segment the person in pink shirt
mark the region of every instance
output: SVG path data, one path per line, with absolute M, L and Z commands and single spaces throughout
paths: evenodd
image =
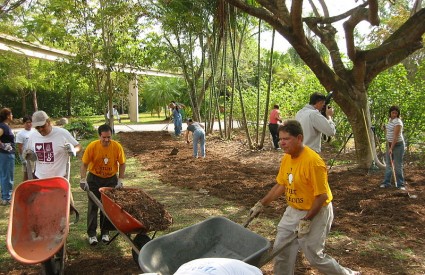
M 271 134 L 274 147 L 276 150 L 280 149 L 279 144 L 278 130 L 279 122 L 281 123 L 282 121 L 280 114 L 279 107 L 279 105 L 274 105 L 274 107 L 270 113 L 269 118 L 269 125 L 268 125 L 270 133 Z

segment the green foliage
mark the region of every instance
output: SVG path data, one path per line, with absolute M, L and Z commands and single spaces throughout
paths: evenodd
M 293 118 L 298 110 L 308 103 L 310 94 L 314 92 L 319 92 L 326 93 L 320 84 L 317 79 L 307 68 L 302 66 L 298 67 L 286 65 L 277 69 L 272 84 L 272 91 L 270 97 L 270 105 L 267 112 L 269 112 L 273 107 L 273 105 L 278 104 L 283 118 Z M 256 121 L 257 90 L 254 86 L 249 87 L 247 86 L 243 91 L 243 97 L 248 121 Z M 260 96 L 260 121 L 262 121 L 265 111 L 266 92 L 267 88 L 266 77 L 265 75 L 261 81 Z M 240 103 L 235 105 L 235 115 L 236 119 L 241 119 Z
M 172 101 L 181 102 L 179 99 L 181 98 L 185 90 L 185 84 L 183 80 L 179 78 L 150 77 L 147 81 L 144 82 L 141 89 L 143 98 L 147 111 L 155 112 L 159 114 L 164 107 L 168 105 Z
M 71 120 L 71 122 L 65 125 L 64 128 L 68 130 L 75 138 L 79 140 L 93 137 L 96 133 L 96 129 L 94 128 L 93 124 L 90 120 L 82 119 L 77 119 L 75 120 Z

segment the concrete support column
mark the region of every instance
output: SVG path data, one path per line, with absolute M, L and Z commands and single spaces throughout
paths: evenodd
M 134 79 L 132 79 L 129 83 L 129 114 L 130 122 L 139 122 L 138 103 L 138 86 L 137 75 L 135 75 Z

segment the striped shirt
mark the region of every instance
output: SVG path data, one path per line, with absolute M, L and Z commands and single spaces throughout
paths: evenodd
M 386 126 L 386 138 L 388 142 L 393 142 L 395 125 L 396 126 L 399 125 L 401 126 L 401 129 L 396 141 L 397 142 L 405 141 L 404 140 L 402 133 L 403 129 L 403 123 L 400 118 L 393 118 L 395 119 L 390 119 L 387 125 Z

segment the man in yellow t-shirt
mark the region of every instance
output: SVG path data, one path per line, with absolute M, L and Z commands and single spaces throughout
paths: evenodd
M 126 166 L 125 161 L 126 161 L 124 151 L 121 145 L 112 139 L 112 130 L 109 125 L 105 124 L 98 127 L 99 140 L 93 141 L 87 147 L 82 158 L 82 162 L 80 170 L 80 187 L 85 191 L 89 189 L 100 201 L 101 197 L 99 188 L 104 187 L 110 187 L 121 188 Z M 97 217 L 99 210 L 96 204 L 88 196 L 87 231 L 90 245 L 96 245 L 98 242 L 96 235 L 97 223 Z M 100 210 L 100 218 L 101 240 L 106 243 L 109 242 L 109 230 L 112 226 L 107 218 L 103 214 Z
M 299 122 L 295 120 L 287 120 L 278 129 L 280 146 L 285 152 L 281 162 L 279 172 L 276 178 L 276 183 L 264 198 L 257 202 L 255 206 L 250 210 L 250 218 L 254 218 L 263 211 L 264 207 L 284 194 L 288 205 L 278 225 L 276 239 L 274 245 L 274 251 L 281 250 L 274 258 L 274 274 L 293 274 L 298 250 L 301 249 L 310 264 L 324 274 L 360 274 L 358 271 L 353 271 L 338 264 L 336 260 L 324 253 L 325 242 L 333 221 L 332 194 L 329 187 L 325 163 L 317 153 L 303 144 L 303 131 Z

